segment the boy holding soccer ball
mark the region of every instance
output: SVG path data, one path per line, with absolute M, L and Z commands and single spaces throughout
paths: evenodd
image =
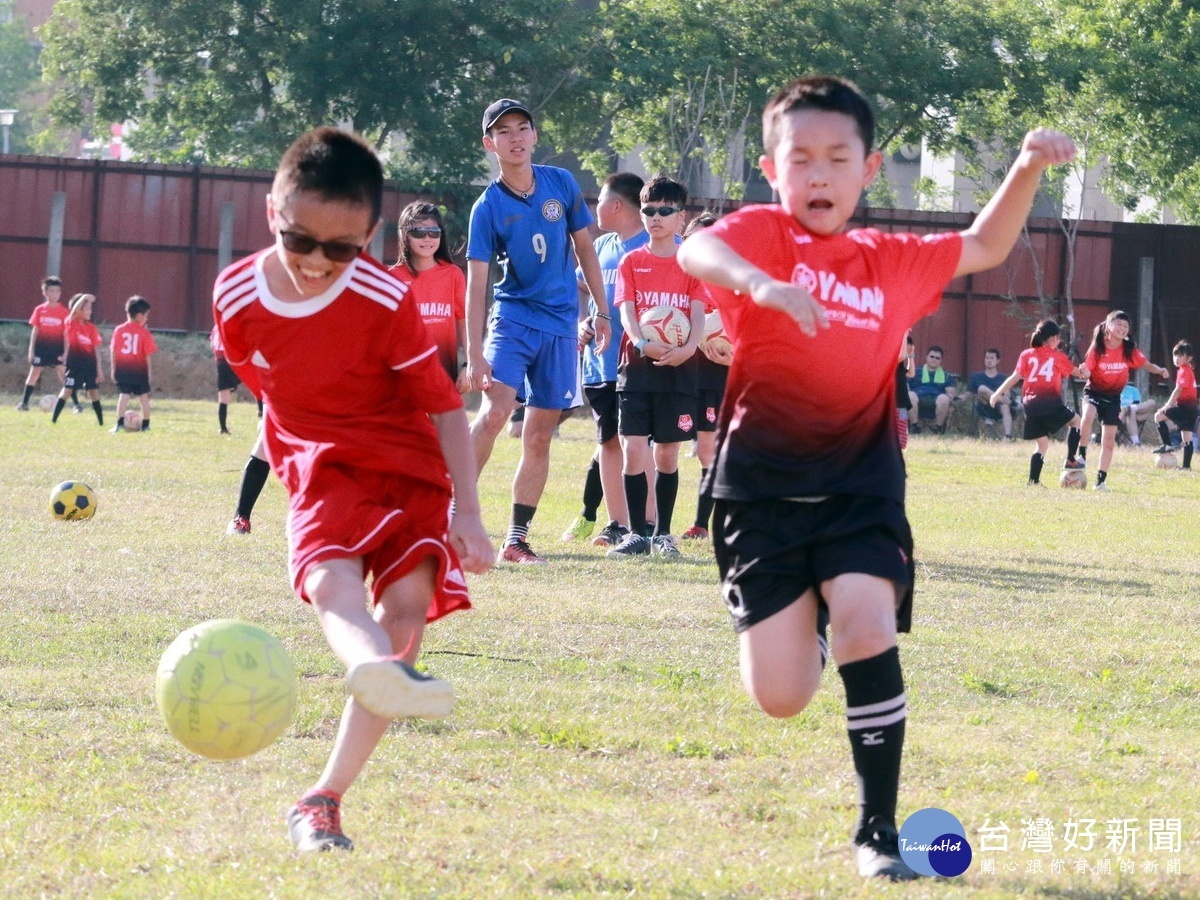
M 340 802 L 395 717 L 437 718 L 449 714 L 454 698 L 450 685 L 413 669 L 426 623 L 470 605 L 463 571 L 481 572 L 489 568 L 493 551 L 481 521 L 468 425 L 460 395 L 445 372 L 405 286 L 363 252 L 379 224 L 384 173 L 374 150 L 358 137 L 333 128 L 319 128 L 302 136 L 285 152 L 267 200 L 267 218 L 275 244 L 229 267 L 219 277 L 214 290 L 214 316 L 230 366 L 265 406 L 263 437 L 267 458 L 288 492 L 289 568 L 295 592 L 313 607 L 331 649 L 347 667 L 348 700 L 325 772 L 288 813 L 289 832 L 298 850 L 352 849 L 340 826 Z M 448 515 L 452 494 L 457 506 L 452 522 Z
M 619 559 L 640 555 L 681 556 L 670 529 L 679 485 L 678 462 L 680 443 L 695 437 L 695 412 L 698 383 L 694 354 L 703 332 L 706 294 L 700 281 L 679 268 L 677 238 L 688 193 L 683 185 L 665 176 L 656 176 L 644 185 L 640 194 L 642 222 L 650 237 L 649 243 L 626 254 L 619 263 L 615 299 L 624 330 L 617 378 L 618 430 L 623 456 L 623 479 L 631 530 L 606 556 Z M 687 339 L 680 345 L 646 339 L 641 335 L 640 318 L 651 309 L 671 306 L 686 313 L 691 325 Z M 651 466 L 655 473 L 656 521 L 653 536 L 646 537 L 646 514 Z
M 893 419 L 896 352 L 910 326 L 937 308 L 943 288 L 955 277 L 993 267 L 1006 259 L 1020 232 L 1046 166 L 1071 162 L 1076 145 L 1060 132 L 1031 131 L 1002 185 L 966 232 L 919 236 L 846 228 L 862 193 L 878 172 L 883 157 L 873 147 L 875 119 L 858 87 L 838 77 L 812 76 L 795 80 L 775 95 L 764 108 L 762 170 L 781 200 L 778 206 L 746 206 L 692 236 L 680 247 L 679 262 L 686 271 L 705 280 L 735 344 L 729 380 L 719 419 L 717 460 L 708 477 L 715 500 L 713 537 L 725 598 L 739 636 L 742 678 L 749 693 L 768 715 L 789 718 L 805 708 L 819 685 L 825 657 L 824 621 L 832 625 L 832 651 L 845 687 L 848 732 L 859 789 L 859 811 L 852 835 L 860 875 L 898 880 L 916 877 L 899 855 L 896 810 L 907 706 L 896 632 L 909 630 L 913 581 L 912 540 L 904 508 L 905 473 Z M 843 367 L 846 359 L 856 359 L 856 378 L 831 384 L 825 374 Z

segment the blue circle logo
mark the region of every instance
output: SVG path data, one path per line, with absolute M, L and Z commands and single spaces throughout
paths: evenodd
M 961 822 L 952 814 L 939 808 L 924 808 L 913 813 L 905 821 L 899 831 L 898 845 L 901 857 L 908 866 L 921 875 L 951 877 L 957 876 L 968 870 L 972 857 L 972 851 Z

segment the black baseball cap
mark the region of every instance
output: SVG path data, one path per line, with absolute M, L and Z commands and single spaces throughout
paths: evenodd
M 496 101 L 487 107 L 483 116 L 482 125 L 483 134 L 486 134 L 499 118 L 512 111 L 523 113 L 533 125 L 533 115 L 524 104 L 512 99 L 504 98 Z

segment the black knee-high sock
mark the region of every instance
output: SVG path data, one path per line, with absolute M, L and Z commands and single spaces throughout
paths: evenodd
M 65 405 L 66 401 L 65 397 L 59 397 L 56 402 L 52 416 L 52 423 L 56 423 Z
M 863 832 L 873 816 L 881 816 L 894 824 L 906 720 L 906 697 L 897 646 L 891 648 L 876 656 L 840 666 L 839 673 L 844 683 L 847 706 L 847 726 L 859 791 L 859 818 L 854 832 L 856 836 Z
M 623 474 L 623 481 L 630 520 L 631 531 L 636 534 L 644 534 L 646 525 L 646 507 L 649 491 L 646 473 L 640 473 L 635 475 Z
M 1040 483 L 1040 475 L 1043 468 L 1044 458 L 1041 452 L 1036 452 L 1031 455 L 1029 473 L 1029 482 L 1035 484 Z
M 714 503 L 713 497 L 703 489 L 708 473 L 708 468 L 702 468 L 701 472 L 700 485 L 698 496 L 696 517 L 694 523 L 698 527 L 708 529 Z
M 1107 475 L 1107 471 L 1103 470 L 1099 470 L 1097 474 L 1097 480 L 1096 484 L 1099 485 L 1105 483 Z
M 1170 445 L 1170 433 L 1166 421 L 1157 423 L 1157 428 L 1163 445 Z
M 104 422 L 101 401 L 97 399 L 92 402 L 92 407 L 96 415 L 99 424 L 103 426 Z
M 227 431 L 227 416 L 228 404 L 224 403 L 218 403 L 218 415 L 219 427 L 222 432 Z
M 510 544 L 527 541 L 530 525 L 538 507 L 525 504 L 513 503 L 509 529 L 505 544 Z
M 32 394 L 35 389 L 35 385 L 25 384 L 24 393 L 22 401 L 22 406 L 28 406 L 28 404 Z
M 587 521 L 596 521 L 598 508 L 603 499 L 603 485 L 601 480 L 599 459 L 593 456 L 586 473 L 583 494 L 583 507 L 580 515 Z
M 1183 457 L 1182 468 L 1186 469 L 1190 469 L 1194 450 L 1194 446 L 1190 440 L 1185 443 L 1183 449 Z
M 73 389 L 71 393 L 71 397 L 73 405 L 77 408 L 82 408 L 78 397 L 78 393 L 77 389 Z
M 244 468 L 236 513 L 248 520 L 251 516 L 255 505 L 268 477 L 270 470 L 269 464 L 264 460 L 251 456 Z
M 657 472 L 655 486 L 655 492 L 657 508 L 657 520 L 655 533 L 659 535 L 670 535 L 674 508 L 677 498 L 679 483 L 679 474 L 677 470 L 671 473 Z
M 1067 458 L 1071 460 L 1075 459 L 1078 451 L 1081 438 L 1081 433 L 1079 428 L 1073 427 L 1068 430 L 1067 447 Z

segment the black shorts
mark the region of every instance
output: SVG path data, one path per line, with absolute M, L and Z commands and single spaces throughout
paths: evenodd
M 648 436 L 658 444 L 679 443 L 691 440 L 696 434 L 695 418 L 696 396 L 688 394 L 617 391 L 619 411 L 618 433 L 625 436 Z
M 584 386 L 583 391 L 591 408 L 596 431 L 597 444 L 604 444 L 618 436 L 618 401 L 615 381 Z
M 1166 418 L 1172 422 L 1182 431 L 1195 432 L 1197 417 L 1200 410 L 1195 406 L 1176 405 L 1163 411 Z
M 95 390 L 97 386 L 97 366 L 93 360 L 72 361 L 65 370 L 64 383 L 65 387 L 72 390 Z
M 117 388 L 119 393 L 134 396 L 142 396 L 150 393 L 150 386 L 148 382 L 142 381 L 137 382 L 121 381 L 117 381 Z
M 1028 402 L 1025 407 L 1025 420 L 1023 434 L 1024 439 L 1034 440 L 1052 435 L 1073 419 L 1077 414 L 1056 397 Z
M 712 432 L 716 430 L 717 417 L 723 394 L 722 390 L 700 388 L 697 399 L 695 423 L 697 432 Z
M 1102 425 L 1113 426 L 1118 426 L 1120 421 L 1120 414 L 1121 406 L 1119 393 L 1113 394 L 1094 391 L 1084 388 L 1084 400 L 1096 408 L 1097 417 Z
M 31 367 L 36 368 L 55 368 L 63 364 L 61 351 L 56 355 L 52 353 L 46 354 L 35 353 L 31 361 Z
M 230 366 L 225 358 L 216 359 L 217 385 L 218 391 L 232 390 L 238 387 L 241 383 L 237 375 Z
M 715 500 L 712 541 L 722 581 L 723 595 L 738 633 L 779 612 L 812 588 L 820 599 L 820 585 L 839 575 L 860 573 L 891 580 L 896 587 L 898 633 L 910 631 L 914 576 L 912 534 L 901 502 L 872 497 L 838 495 L 812 502 L 782 500 L 748 501 Z

